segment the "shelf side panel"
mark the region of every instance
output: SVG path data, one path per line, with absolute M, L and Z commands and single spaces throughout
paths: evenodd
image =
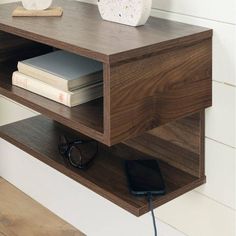
M 157 158 L 175 167 L 192 175 L 197 177 L 201 177 L 205 175 L 204 166 L 203 167 L 204 159 L 204 138 L 205 140 L 204 131 L 204 111 L 195 114 L 172 122 L 154 129 L 143 134 L 139 136 L 129 140 L 125 142 L 127 145 L 140 151 L 147 154 Z
M 136 136 L 159 126 L 190 115 L 200 111 L 212 105 L 212 42 L 209 38 L 191 46 L 173 49 L 156 55 L 149 55 L 143 58 L 137 58 L 122 64 L 111 65 L 109 70 L 110 82 L 109 98 L 110 120 L 110 144 L 114 144 Z

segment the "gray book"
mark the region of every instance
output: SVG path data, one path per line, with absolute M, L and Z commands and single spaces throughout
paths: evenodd
M 71 53 L 62 50 L 58 50 L 44 55 L 18 62 L 18 71 L 21 73 L 32 77 L 57 88 L 64 91 L 71 91 L 76 90 L 82 87 L 86 86 L 102 81 L 103 77 L 103 64 L 94 60 Z

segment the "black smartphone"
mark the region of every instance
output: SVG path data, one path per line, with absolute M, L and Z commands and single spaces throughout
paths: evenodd
M 129 160 L 125 161 L 126 172 L 128 180 L 130 191 L 132 194 L 137 195 L 146 195 L 151 193 L 153 195 L 161 195 L 165 194 L 165 184 L 160 170 L 159 165 L 157 160 Z

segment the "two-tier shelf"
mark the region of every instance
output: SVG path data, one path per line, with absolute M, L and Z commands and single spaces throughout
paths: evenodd
M 54 4 L 63 7 L 64 13 L 62 17 L 46 17 L 42 18 L 24 17 L 14 18 L 10 15 L 19 3 L 1 5 L 0 10 L 0 93 L 5 96 L 38 112 L 42 115 L 0 127 L 0 137 L 75 180 L 85 186 L 135 215 L 140 216 L 148 211 L 148 204 L 145 198 L 134 197 L 129 193 L 123 163 L 124 159 L 141 158 L 159 158 L 161 168 L 167 187 L 166 195 L 155 198 L 153 206 L 157 207 L 198 186 L 205 182 L 204 159 L 204 109 L 212 105 L 212 30 L 204 28 L 151 17 L 145 26 L 135 28 L 108 22 L 101 20 L 96 6 L 84 3 L 56 0 Z M 20 88 L 11 85 L 12 72 L 16 69 L 17 61 L 49 52 L 56 48 L 69 51 L 99 61 L 103 63 L 103 70 L 104 94 L 103 98 L 73 108 L 69 108 Z M 64 132 L 69 132 L 74 135 L 85 135 L 100 142 L 99 153 L 94 163 L 88 171 L 80 171 L 66 164 L 59 154 L 57 148 L 58 136 Z

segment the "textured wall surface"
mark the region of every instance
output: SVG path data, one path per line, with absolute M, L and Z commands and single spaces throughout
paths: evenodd
M 206 164 L 207 184 L 155 210 L 159 228 L 159 236 L 179 236 L 183 235 L 192 236 L 235 236 L 236 208 L 236 42 L 236 5 L 235 0 L 228 0 L 224 1 L 218 0 L 154 0 L 153 5 L 152 16 L 208 27 L 214 29 L 213 66 L 213 107 L 207 110 L 206 115 Z M 90 236 L 130 235 L 143 236 L 152 235 L 151 219 L 149 214 L 139 218 L 134 217 L 101 197 L 38 161 L 4 141 L 0 139 L 0 175 L 8 180 L 45 206 L 86 233 Z M 0 125 L 36 115 L 36 113 L 0 96 Z M 0 1 L 1 3 L 10 1 Z M 88 0 L 87 2 L 96 3 Z

